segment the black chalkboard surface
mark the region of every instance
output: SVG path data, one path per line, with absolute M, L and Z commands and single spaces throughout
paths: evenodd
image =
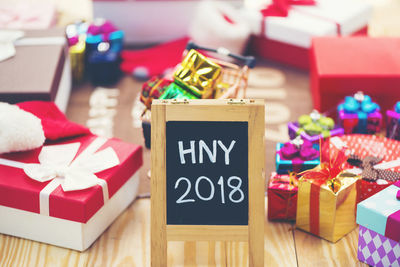
M 166 172 L 167 224 L 174 225 L 248 225 L 248 122 L 175 121 L 166 121 Z

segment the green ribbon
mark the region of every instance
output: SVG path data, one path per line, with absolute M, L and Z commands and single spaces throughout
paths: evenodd
M 298 122 L 300 126 L 299 130 L 297 132 L 298 135 L 304 132 L 311 136 L 322 134 L 323 138 L 331 136 L 330 135 L 330 131 L 334 128 L 334 120 L 328 117 L 322 116 L 317 120 L 313 120 L 310 115 L 302 115 L 298 120 Z

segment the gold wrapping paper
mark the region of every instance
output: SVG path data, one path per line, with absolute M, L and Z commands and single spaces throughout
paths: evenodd
M 338 177 L 341 181 L 341 185 L 337 193 L 333 192 L 329 185 L 325 184 L 319 188 L 319 199 L 317 195 L 311 196 L 317 187 L 312 188 L 312 181 L 300 179 L 298 186 L 298 197 L 296 223 L 297 228 L 313 233 L 331 242 L 336 242 L 356 227 L 356 181 L 362 177 L 358 176 L 342 178 L 347 172 L 341 172 Z M 315 219 L 319 229 L 315 229 L 315 224 L 310 222 Z M 315 217 L 315 209 L 318 213 L 318 218 Z M 317 201 L 319 203 L 313 203 L 313 200 Z M 314 213 L 310 210 L 314 209 Z
M 218 64 L 214 63 L 198 52 L 192 49 L 188 53 L 174 74 L 174 78 L 177 83 L 185 87 L 190 91 L 197 96 L 201 98 L 210 98 L 213 94 L 213 90 L 216 83 L 221 74 L 221 68 Z
M 70 47 L 69 46 L 69 51 L 71 66 L 73 80 L 76 82 L 80 82 L 82 81 L 84 77 L 85 61 L 85 42 L 80 39 L 82 38 L 80 38 L 78 43 Z

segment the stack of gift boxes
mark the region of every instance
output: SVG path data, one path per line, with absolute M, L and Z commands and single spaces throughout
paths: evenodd
M 123 48 L 124 32 L 118 29 L 109 21 L 102 19 L 95 19 L 93 23 L 81 22 L 77 22 L 66 27 L 66 35 L 68 42 L 72 68 L 72 75 L 75 82 L 81 82 L 84 78 L 85 74 L 85 70 L 87 70 L 89 78 L 93 84 L 112 84 L 116 82 L 121 75 L 119 67 L 120 61 L 120 54 Z
M 398 228 L 400 221 L 398 215 L 400 208 L 400 143 L 396 138 L 398 123 L 400 101 L 386 113 L 387 137 L 383 137 L 382 128 L 383 120 L 380 105 L 369 96 L 360 91 L 346 97 L 337 103 L 336 112 L 336 121 L 314 110 L 309 114 L 301 115 L 297 121 L 288 123 L 289 142 L 278 143 L 276 147 L 276 170 L 271 174 L 268 185 L 268 220 L 295 221 L 298 228 L 332 242 L 336 242 L 360 224 L 358 258 L 362 261 L 375 266 L 383 263 L 383 267 L 400 261 L 400 250 Z M 387 210 L 381 211 L 379 207 L 388 204 L 392 205 Z M 379 244 L 370 240 L 380 238 Z
M 358 260 L 373 266 L 400 266 L 400 183 L 400 141 L 400 94 L 397 89 L 400 85 L 400 55 L 399 50 L 400 38 L 373 38 L 367 36 L 368 24 L 373 9 L 367 3 L 354 1 L 283 1 L 273 0 L 271 4 L 249 7 L 246 16 L 255 33 L 250 42 L 250 49 L 255 55 L 287 65 L 309 70 L 310 76 L 310 88 L 314 111 L 299 117 L 296 121 L 288 123 L 289 141 L 276 145 L 276 170 L 271 174 L 267 188 L 269 220 L 295 221 L 298 228 L 332 242 L 336 242 L 359 225 Z

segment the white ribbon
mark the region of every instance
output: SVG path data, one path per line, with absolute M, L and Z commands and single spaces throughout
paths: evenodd
M 98 185 L 102 186 L 104 202 L 108 201 L 109 197 L 107 184 L 103 179 L 99 179 L 95 174 L 101 171 L 111 168 L 120 164 L 118 157 L 115 151 L 110 147 L 100 151 L 96 152 L 108 139 L 98 137 L 84 150 L 76 157 L 77 153 L 81 144 L 77 143 L 58 145 L 44 146 L 41 151 L 38 157 L 40 164 L 23 163 L 4 159 L 0 159 L 0 165 L 4 165 L 23 169 L 27 176 L 37 181 L 42 182 L 50 181 L 41 191 L 39 196 L 40 206 L 40 214 L 49 215 L 49 196 L 60 184 L 64 191 L 72 191 L 86 189 Z

